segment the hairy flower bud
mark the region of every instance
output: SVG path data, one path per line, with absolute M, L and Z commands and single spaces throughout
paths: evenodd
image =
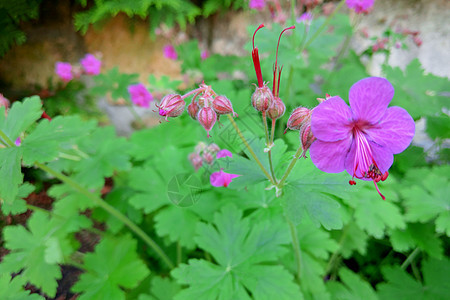
M 261 87 L 256 87 L 256 89 L 252 96 L 251 100 L 252 102 L 252 106 L 257 110 L 261 112 L 264 112 L 268 110 L 272 103 L 274 98 L 272 92 L 267 86 L 268 85 L 264 85 Z
M 237 115 L 233 110 L 231 101 L 226 97 L 224 96 L 218 95 L 213 101 L 212 106 L 215 112 L 219 115 L 223 115 L 232 113 L 235 118 Z
M 274 97 L 274 102 L 273 100 L 272 104 L 267 111 L 268 115 L 270 119 L 275 120 L 282 117 L 284 115 L 286 108 L 286 107 L 282 100 L 278 97 Z
M 299 107 L 295 109 L 294 109 L 289 118 L 287 124 L 287 128 L 291 129 L 292 130 L 300 130 L 300 129 L 305 122 L 309 119 L 309 123 L 310 121 L 312 110 L 309 109 L 304 107 Z M 288 130 L 286 129 L 285 133 Z
M 214 160 L 214 156 L 210 153 L 208 152 L 204 152 L 202 156 L 205 162 L 210 165 L 212 164 Z
M 208 106 L 212 106 L 213 100 L 214 100 L 212 96 L 208 93 L 204 93 L 200 98 L 199 96 L 199 106 L 201 107 Z
M 208 151 L 213 154 L 215 154 L 220 151 L 220 149 L 218 145 L 214 143 L 211 144 L 207 146 L 207 151 Z
M 192 153 L 189 155 L 189 159 L 191 163 L 196 171 L 203 165 L 203 160 L 201 156 L 197 153 Z
M 217 115 L 214 110 L 210 107 L 204 107 L 199 110 L 199 111 L 197 115 L 197 119 L 199 122 L 207 132 L 207 136 L 210 137 L 209 133 L 212 128 L 214 125 L 217 119 Z
M 199 111 L 199 105 L 198 103 L 194 101 L 189 104 L 187 108 L 188 113 L 192 119 L 196 120 L 198 111 Z
M 315 140 L 316 139 L 313 134 L 311 128 L 311 121 L 309 117 L 309 121 L 302 125 L 300 129 L 300 139 L 302 146 L 303 151 L 302 156 L 306 158 L 305 154 Z
M 164 116 L 166 120 L 166 122 L 168 117 L 176 117 L 180 116 L 183 112 L 185 107 L 185 102 L 181 97 L 180 95 L 174 94 L 169 94 L 164 97 L 161 101 L 159 105 L 155 105 L 159 108 L 159 115 Z

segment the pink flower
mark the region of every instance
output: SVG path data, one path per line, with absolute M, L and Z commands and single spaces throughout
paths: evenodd
M 152 95 L 141 82 L 137 84 L 128 86 L 128 91 L 131 97 L 131 101 L 137 106 L 141 107 L 148 108 L 151 101 L 153 101 L 153 97 Z
M 375 0 L 346 0 L 346 4 L 348 8 L 353 10 L 357 13 L 359 14 L 363 13 L 367 14 L 370 11 L 374 4 Z
M 22 141 L 20 137 L 18 137 L 15 142 L 16 147 L 17 146 L 20 146 Z
M 348 182 L 352 185 L 356 184 L 354 178 L 373 181 L 378 192 L 383 199 L 386 199 L 380 192 L 376 183 L 387 178 L 389 169 L 393 162 L 393 154 L 397 154 L 405 150 L 411 142 L 415 132 L 415 123 L 407 111 L 399 107 L 387 107 L 394 94 L 394 88 L 387 79 L 376 77 L 370 77 L 356 82 L 351 88 L 349 93 L 350 107 L 338 96 L 330 98 L 315 108 L 312 114 L 311 125 L 313 134 L 317 139 L 310 148 L 311 161 L 321 170 L 328 173 L 339 173 L 345 169 L 353 178 Z
M 169 59 L 176 60 L 178 57 L 177 53 L 175 49 L 171 44 L 168 44 L 163 47 L 163 53 L 165 57 Z
M 313 16 L 310 12 L 307 12 L 303 13 L 299 18 L 298 17 L 296 21 L 299 23 L 306 22 L 304 23 L 309 24 L 313 17 Z
M 231 182 L 233 178 L 239 177 L 241 175 L 234 174 L 224 173 L 222 168 L 219 172 L 215 172 L 210 175 L 210 182 L 212 186 L 219 187 L 228 187 L 228 186 Z
M 223 149 L 219 151 L 216 156 L 217 159 L 225 157 L 230 157 L 230 158 L 232 157 L 232 153 L 228 150 L 227 149 Z
M 68 82 L 72 80 L 73 78 L 72 70 L 72 66 L 70 63 L 64 62 L 57 62 L 55 67 L 55 71 L 58 76 L 65 82 Z
M 100 74 L 101 65 L 101 61 L 97 59 L 94 55 L 90 54 L 86 54 L 85 56 L 80 62 L 83 68 L 88 75 L 96 75 Z
M 260 11 L 265 8 L 266 5 L 265 0 L 250 0 L 249 4 L 249 8 L 252 9 L 260 10 Z
M 201 52 L 201 59 L 204 60 L 210 56 L 210 54 L 208 50 L 205 50 Z

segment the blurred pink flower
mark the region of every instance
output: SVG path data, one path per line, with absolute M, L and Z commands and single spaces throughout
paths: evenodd
M 16 147 L 17 146 L 20 146 L 21 144 L 21 139 L 22 138 L 18 137 L 15 142 Z
M 235 174 L 224 173 L 222 168 L 219 172 L 215 172 L 210 175 L 210 182 L 212 186 L 219 187 L 228 187 L 228 185 L 232 182 L 232 178 L 233 179 L 240 176 L 240 175 Z
M 131 101 L 137 106 L 141 107 L 148 108 L 151 101 L 153 101 L 153 97 L 152 95 L 146 88 L 142 83 L 132 85 L 128 86 L 128 91 L 131 97 Z
M 172 60 L 176 60 L 178 57 L 178 55 L 175 49 L 172 44 L 168 44 L 163 47 L 163 53 L 165 57 Z
M 232 157 L 232 153 L 228 150 L 227 149 L 223 149 L 219 151 L 216 156 L 217 159 L 225 157 Z
M 299 23 L 305 22 L 303 23 L 309 24 L 313 17 L 312 13 L 308 12 L 303 13 L 299 18 L 298 17 L 296 21 Z
M 101 61 L 98 59 L 92 54 L 86 54 L 85 56 L 80 62 L 83 68 L 88 75 L 96 75 L 100 74 L 101 65 Z
M 208 50 L 205 50 L 201 52 L 201 59 L 204 60 L 210 56 L 210 54 Z
M 260 10 L 264 9 L 266 5 L 265 0 L 250 0 L 249 4 L 249 8 L 252 9 Z
M 72 70 L 72 66 L 70 63 L 64 62 L 57 62 L 55 67 L 55 71 L 58 76 L 65 82 L 68 82 L 72 80 L 73 78 Z
M 346 0 L 346 4 L 348 8 L 353 10 L 357 13 L 359 14 L 363 13 L 367 14 L 370 11 L 374 4 L 375 0 Z

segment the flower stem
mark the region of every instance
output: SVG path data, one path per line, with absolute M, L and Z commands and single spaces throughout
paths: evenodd
M 276 179 L 272 161 L 271 149 L 273 144 L 273 141 L 272 143 L 269 136 L 269 132 L 267 123 L 266 112 L 262 112 L 262 117 L 264 126 L 266 142 L 266 146 L 268 150 L 268 156 L 269 164 L 271 175 L 276 185 Z
M 88 190 L 83 187 L 69 177 L 45 165 L 35 161 L 35 165 L 39 168 L 65 183 L 85 196 L 90 199 L 96 204 L 115 217 L 120 221 L 132 231 L 139 237 L 151 248 L 156 252 L 170 269 L 174 269 L 174 265 L 172 262 L 155 241 L 151 238 L 140 228 L 130 220 L 122 213 L 99 197 L 95 195 Z
M 345 0 L 341 0 L 339 4 L 336 6 L 335 10 L 331 13 L 320 27 L 316 30 L 314 34 L 306 43 L 303 47 L 302 50 L 306 48 L 318 37 L 328 24 L 337 12 L 338 12 L 345 2 Z
M 275 185 L 274 179 L 272 178 L 263 165 L 256 155 L 255 153 L 244 137 L 238 126 L 230 114 L 226 115 L 232 124 L 235 130 L 244 144 L 262 171 L 272 184 Z
M 282 187 L 284 182 L 292 170 L 299 158 L 302 152 L 303 151 L 302 146 L 300 146 L 294 156 L 285 172 L 283 176 L 278 184 L 279 189 L 280 188 Z
M 421 250 L 417 247 L 406 259 L 402 264 L 401 267 L 402 270 L 406 270 L 406 269 L 409 265 L 415 258 L 419 253 L 420 251 Z
M 291 235 L 293 247 L 294 252 L 296 261 L 297 269 L 297 274 L 296 276 L 299 283 L 300 283 L 301 275 L 301 252 L 300 245 L 299 243 L 297 230 L 295 224 L 293 224 L 288 218 L 287 220 L 288 224 L 289 224 Z

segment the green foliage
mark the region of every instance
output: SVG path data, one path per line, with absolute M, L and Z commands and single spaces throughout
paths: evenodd
M 440 260 L 430 259 L 424 261 L 422 269 L 423 273 L 423 283 L 417 281 L 399 267 L 384 267 L 382 270 L 384 276 L 387 281 L 386 283 L 380 283 L 377 287 L 381 299 L 433 299 L 440 300 L 447 299 L 450 292 L 447 280 L 447 276 L 450 271 L 450 263 L 448 259 Z
M 120 99 L 125 99 L 129 101 L 128 85 L 134 84 L 138 82 L 138 74 L 133 73 L 133 74 L 120 73 L 119 69 L 118 67 L 114 67 L 106 73 L 102 73 L 95 77 L 94 78 L 95 82 L 95 86 L 91 89 L 91 93 L 95 95 L 101 96 L 110 95 L 113 100 L 116 101 Z
M 2 0 L 0 4 L 0 57 L 3 57 L 14 44 L 20 45 L 26 41 L 25 33 L 19 28 L 20 22 L 38 18 L 39 13 L 39 7 L 42 0 L 24 0 L 12 1 Z
M 145 264 L 139 259 L 136 253 L 137 242 L 128 236 L 121 236 L 123 237 L 113 239 L 105 238 L 97 245 L 94 252 L 85 255 L 83 266 L 86 272 L 81 275 L 79 281 L 72 287 L 73 291 L 82 293 L 79 299 L 125 299 L 125 293 L 122 288 L 128 289 L 136 287 L 140 281 L 144 279 L 149 273 L 149 271 Z
M 298 299 L 302 295 L 292 280 L 292 275 L 280 266 L 272 266 L 265 263 L 276 261 L 284 251 L 282 245 L 288 243 L 285 226 L 280 223 L 263 222 L 250 226 L 249 218 L 242 218 L 242 211 L 230 205 L 223 208 L 220 213 L 214 215 L 214 225 L 201 223 L 197 228 L 196 241 L 200 247 L 212 255 L 217 264 L 212 263 L 205 260 L 193 259 L 189 260 L 189 264 L 182 264 L 171 273 L 180 284 L 189 284 L 188 288 L 181 291 L 174 299 L 250 299 L 246 289 L 251 293 L 254 299 Z
M 347 269 L 340 269 L 339 276 L 342 282 L 343 283 L 335 282 L 331 281 L 327 283 L 327 287 L 331 294 L 333 299 L 352 300 L 350 299 L 356 300 L 360 299 L 375 300 L 379 299 L 375 292 L 368 282 L 361 279 L 358 275 Z
M 25 291 L 22 286 L 25 284 L 23 276 L 16 276 L 13 278 L 8 274 L 0 274 L 0 295 L 1 299 L 8 300 L 41 300 L 46 299 L 38 294 L 30 294 L 30 291 Z

